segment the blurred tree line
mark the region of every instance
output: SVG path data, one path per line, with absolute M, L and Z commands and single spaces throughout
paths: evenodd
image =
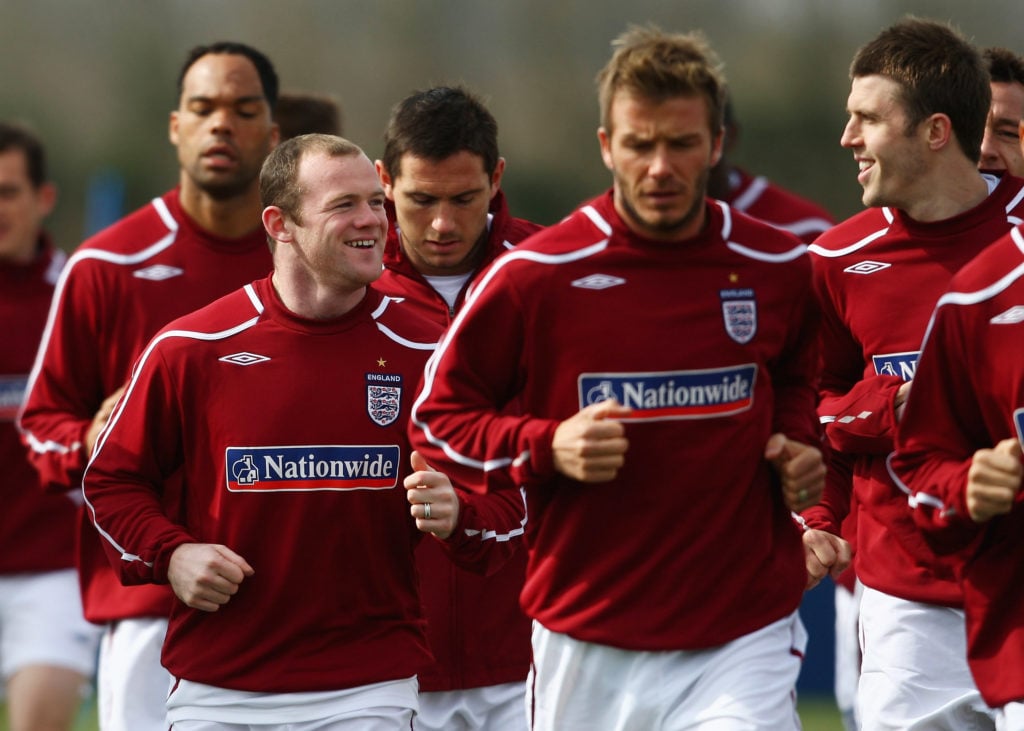
M 373 156 L 380 155 L 382 133 L 391 105 L 410 91 L 441 83 L 463 83 L 483 97 L 499 121 L 501 151 L 508 161 L 505 183 L 515 214 L 550 224 L 609 185 L 610 177 L 600 161 L 595 132 L 599 118 L 593 78 L 610 53 L 610 41 L 630 23 L 655 23 L 667 30 L 701 29 L 724 61 L 742 130 L 735 161 L 822 203 L 840 219 L 861 208 L 852 155 L 839 147 L 849 86 L 847 67 L 857 47 L 906 13 L 952 22 L 979 46 L 1000 45 L 1024 51 L 1024 11 L 1018 0 L 984 0 L 971 6 L 952 0 L 511 0 L 57 0 L 0 0 L 0 117 L 29 123 L 48 143 L 53 174 L 62 196 L 50 226 L 62 246 L 73 249 L 96 219 L 138 206 L 177 182 L 177 164 L 167 136 L 167 116 L 176 101 L 175 83 L 180 63 L 191 46 L 222 39 L 246 41 L 266 52 L 276 64 L 284 88 L 329 93 L 342 100 L 345 134 Z M 86 209 L 91 191 L 108 190 L 107 208 Z

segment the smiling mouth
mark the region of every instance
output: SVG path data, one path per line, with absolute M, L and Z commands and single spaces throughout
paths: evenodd
M 376 239 L 370 239 L 368 240 L 363 240 L 349 241 L 345 242 L 345 245 L 356 249 L 372 249 L 376 244 Z
M 872 176 L 870 174 L 875 165 L 875 161 L 870 161 L 858 160 L 858 168 L 857 179 L 858 183 L 864 186 L 868 185 Z

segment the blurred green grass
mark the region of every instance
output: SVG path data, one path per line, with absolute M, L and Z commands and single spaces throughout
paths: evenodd
M 833 698 L 827 695 L 801 695 L 798 700 L 798 709 L 804 731 L 844 731 L 840 715 Z
M 828 696 L 810 696 L 800 696 L 798 707 L 802 722 L 804 731 L 843 731 L 841 720 L 833 699 Z M 96 713 L 95 698 L 91 698 L 83 705 L 74 731 L 99 731 Z M 9 731 L 9 727 L 5 705 L 0 704 L 0 731 Z

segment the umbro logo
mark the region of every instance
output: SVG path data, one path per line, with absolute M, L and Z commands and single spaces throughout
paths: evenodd
M 593 274 L 586 277 L 576 280 L 571 283 L 573 287 L 596 290 L 600 290 L 620 285 L 625 284 L 626 280 L 622 278 L 604 274 Z
M 990 319 L 990 324 L 1016 324 L 1024 322 L 1024 305 L 1018 305 L 1010 308 L 1002 313 Z
M 240 352 L 234 354 L 222 357 L 217 360 L 243 366 L 247 366 L 271 360 L 266 356 L 245 352 Z
M 133 276 L 139 278 L 154 281 L 162 281 L 185 273 L 183 269 L 162 264 L 157 264 L 146 268 L 134 271 Z
M 886 263 L 869 260 L 866 260 L 847 267 L 843 271 L 847 273 L 862 274 L 871 274 L 892 267 L 891 263 Z

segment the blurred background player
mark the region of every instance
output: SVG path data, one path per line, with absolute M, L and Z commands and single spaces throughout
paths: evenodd
M 919 347 L 934 305 L 955 271 L 1007 231 L 1024 212 L 1021 179 L 980 175 L 977 168 L 991 97 L 989 78 L 979 52 L 948 25 L 910 18 L 889 27 L 858 50 L 852 63 L 847 124 L 840 143 L 853 152 L 867 210 L 837 225 L 812 244 L 816 285 L 824 310 L 820 414 L 831 446 L 828 490 L 821 504 L 803 513 L 810 527 L 840 534 L 840 523 L 853 511 L 856 515 L 855 570 L 865 587 L 859 611 L 863 658 L 857 698 L 858 718 L 864 729 L 935 729 L 992 728 L 991 714 L 980 697 L 967 668 L 961 592 L 955 576 L 963 556 L 936 557 L 914 523 L 906 495 L 892 481 L 885 465 L 916 367 Z M 819 531 L 809 530 L 804 538 L 811 541 Z
M 279 85 L 273 66 L 262 53 L 242 43 L 222 42 L 191 49 L 178 77 L 178 106 L 170 113 L 169 136 L 177 151 L 180 166 L 178 186 L 85 242 L 72 256 L 57 287 L 40 350 L 30 378 L 28 396 L 20 422 L 32 459 L 48 490 L 77 491 L 93 445 L 122 390 L 134 362 L 152 335 L 171 319 L 191 311 L 270 271 L 271 260 L 260 218 L 258 175 L 262 161 L 277 142 L 277 128 L 271 117 Z M 107 628 L 101 645 L 98 681 L 98 708 L 102 731 L 167 731 L 164 704 L 171 679 L 158 660 L 173 596 L 167 586 L 123 587 L 107 560 L 88 516 L 82 511 L 78 550 L 78 566 L 86 618 Z
M 724 117 L 725 132 L 722 157 L 712 169 L 708 183 L 708 195 L 728 203 L 735 209 L 790 232 L 809 245 L 835 223 L 831 214 L 818 204 L 783 188 L 762 175 L 755 176 L 732 163 L 731 159 L 740 139 L 740 130 L 731 93 L 727 98 Z M 847 731 L 856 731 L 855 706 L 856 689 L 860 666 L 860 654 L 857 624 L 859 593 L 854 570 L 845 570 L 835 577 L 835 631 L 834 690 L 836 701 Z M 844 526 L 843 537 L 852 542 L 852 518 Z
M 44 327 L 55 284 L 67 256 L 54 246 L 42 223 L 56 202 L 56 187 L 49 180 L 44 146 L 35 134 L 25 128 L 0 121 L 0 327 L 5 345 L 0 350 L 0 487 L 3 507 L 0 511 L 0 664 L 11 731 L 65 731 L 71 729 L 93 674 L 100 630 L 84 619 L 74 564 L 74 537 L 76 522 L 76 495 L 43 492 L 14 423 L 24 399 L 28 376 Z
M 980 169 L 998 174 L 1005 172 L 1024 178 L 1024 152 L 1021 145 L 1020 123 L 1024 118 L 1024 59 L 1006 48 L 991 47 L 983 50 L 983 58 L 991 78 L 992 101 L 981 148 Z
M 731 163 L 730 156 L 736 149 L 740 136 L 740 129 L 731 97 L 726 100 L 724 123 L 725 133 L 721 160 L 712 169 L 708 182 L 708 195 L 728 203 L 735 209 L 790 232 L 806 243 L 811 243 L 815 238 L 834 224 L 834 219 L 823 207 L 785 189 L 761 175 L 756 176 Z
M 394 107 L 386 132 L 383 158 L 377 162 L 392 221 L 384 257 L 385 273 L 373 287 L 414 304 L 424 316 L 446 328 L 460 307 L 471 283 L 486 265 L 540 227 L 511 215 L 500 185 L 506 161 L 499 156 L 496 121 L 477 96 L 462 88 L 437 87 L 411 94 Z M 428 638 L 437 663 L 419 674 L 420 710 L 415 727 L 427 731 L 491 729 L 505 731 L 526 730 L 525 684 L 530 662 L 530 623 L 518 604 L 527 562 L 522 533 L 526 521 L 525 506 L 517 489 L 491 497 L 459 493 L 462 502 L 460 531 L 480 531 L 512 552 L 506 563 L 482 576 L 454 565 L 435 540 L 423 541 L 417 549 L 421 589 L 428 625 Z M 479 523 L 474 509 L 480 501 L 506 506 L 509 523 L 503 532 Z
M 340 102 L 334 97 L 329 95 L 295 90 L 280 91 L 274 111 L 274 120 L 278 124 L 281 141 L 303 134 L 312 133 L 342 135 L 342 118 Z

